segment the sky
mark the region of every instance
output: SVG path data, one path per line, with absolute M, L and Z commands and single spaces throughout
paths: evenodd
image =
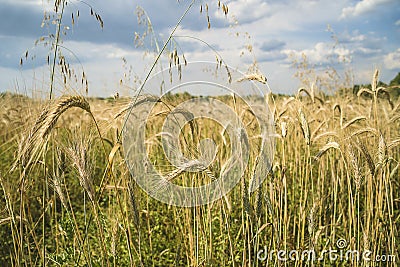
M 217 0 L 203 1 L 197 0 L 179 25 L 173 39 L 179 55 L 184 54 L 187 61 L 216 61 L 216 53 L 230 66 L 245 73 L 255 60 L 259 69 L 267 78 L 272 92 L 294 94 L 301 84 L 294 75 L 296 71 L 292 64 L 294 59 L 301 59 L 303 53 L 312 67 L 322 75 L 327 68 L 334 68 L 343 81 L 347 70 L 351 72 L 354 83 L 370 83 L 375 68 L 380 69 L 380 79 L 387 84 L 400 70 L 400 0 L 285 0 L 281 1 L 263 0 L 240 0 L 220 1 L 230 8 L 227 16 L 217 7 Z M 89 96 L 110 96 L 114 94 L 131 95 L 148 73 L 155 56 L 156 40 L 160 49 L 189 4 L 190 0 L 122 0 L 104 1 L 86 0 L 85 2 L 69 1 L 64 13 L 62 29 L 66 33 L 61 36 L 61 51 L 78 77 L 77 81 L 70 81 L 68 85 L 70 90 L 82 91 L 81 76 L 84 70 L 89 86 Z M 49 91 L 51 70 L 47 63 L 47 56 L 51 54 L 51 45 L 45 43 L 49 34 L 56 34 L 56 24 L 42 25 L 44 14 L 53 15 L 52 1 L 42 0 L 0 0 L 0 91 L 9 91 L 27 94 L 45 94 Z M 139 6 L 151 21 L 152 32 L 147 34 L 140 46 L 135 41 L 135 33 L 141 35 L 148 29 L 146 25 L 138 23 L 137 12 Z M 56 94 L 65 91 L 59 76 L 55 80 Z M 103 28 L 91 13 L 91 8 L 99 15 L 104 23 Z M 207 23 L 206 2 L 211 25 L 209 30 Z M 163 66 L 168 67 L 167 59 L 163 59 Z M 72 26 L 72 12 L 75 16 Z M 204 10 L 200 14 L 200 4 Z M 24 62 L 20 66 L 21 56 Z M 35 44 L 42 37 L 42 41 Z

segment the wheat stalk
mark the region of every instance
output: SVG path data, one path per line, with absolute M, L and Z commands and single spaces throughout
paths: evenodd
M 53 184 L 54 188 L 58 195 L 60 199 L 63 206 L 67 209 L 67 203 L 66 198 L 62 189 L 62 181 L 64 177 L 64 167 L 65 169 L 64 155 L 62 151 L 58 149 L 57 150 L 57 162 L 58 170 L 59 172 L 54 175 L 53 180 Z
M 27 138 L 23 138 L 20 147 L 18 154 L 17 159 L 14 164 L 13 169 L 15 169 L 20 162 L 24 168 L 28 167 L 31 164 L 44 148 L 44 144 L 47 142 L 47 138 L 49 134 L 54 127 L 57 121 L 62 114 L 68 109 L 73 107 L 77 107 L 82 109 L 91 114 L 90 105 L 84 97 L 80 96 L 63 96 L 56 101 L 52 104 L 44 108 L 42 112 L 31 129 Z
M 375 175 L 375 165 L 373 160 L 368 150 L 364 144 L 365 143 L 363 143 L 359 141 L 358 143 L 364 156 L 366 159 L 367 164 L 369 168 L 372 177 L 376 176 Z
M 342 128 L 343 130 L 355 123 L 355 122 L 363 120 L 366 120 L 367 118 L 363 116 L 360 116 L 352 119 L 342 126 Z
M 315 157 L 317 158 L 315 159 L 318 159 L 322 157 L 322 155 L 323 155 L 330 149 L 335 149 L 341 151 L 340 146 L 337 142 L 331 141 L 333 142 L 329 142 L 321 148 Z
M 356 185 L 356 190 L 357 192 L 359 191 L 363 178 L 362 180 L 361 170 L 359 165 L 358 160 L 354 153 L 354 149 L 352 145 L 350 143 L 348 146 L 348 155 L 349 155 L 352 168 L 353 169 L 354 181 Z
M 378 147 L 378 163 L 379 165 L 383 165 L 386 161 L 387 155 L 387 146 L 384 137 L 382 133 L 380 133 Z
M 95 191 L 93 186 L 92 175 L 92 167 L 88 157 L 88 150 L 90 146 L 90 140 L 86 138 L 81 138 L 77 141 L 73 141 L 70 147 L 66 149 L 67 154 L 71 159 L 73 164 L 78 172 L 79 176 L 78 176 L 80 184 L 84 188 L 93 204 L 95 200 Z
M 298 109 L 299 119 L 301 127 L 304 137 L 306 141 L 306 144 L 309 145 L 311 144 L 311 140 L 310 131 L 309 125 L 305 115 L 302 109 L 300 107 L 299 111 Z

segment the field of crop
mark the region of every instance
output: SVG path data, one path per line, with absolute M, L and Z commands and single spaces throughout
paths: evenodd
M 121 54 L 125 73 L 118 86 L 141 97 L 92 98 L 87 95 L 103 92 L 90 89 L 84 63 L 64 41 L 70 40 L 77 45 L 74 27 L 78 27 L 79 9 L 86 10 L 108 37 L 110 31 L 119 34 L 123 16 L 111 9 L 118 26 L 106 28 L 102 16 L 87 1 L 53 0 L 43 2 L 43 36 L 38 36 L 33 48 L 42 47 L 48 52 L 26 50 L 19 59 L 21 71 L 23 67 L 41 66 L 46 60 L 49 73 L 43 73 L 43 81 L 32 78 L 33 89 L 26 88 L 26 92 L 46 95 L 46 99 L 8 93 L 0 93 L 0 266 L 266 266 L 398 266 L 400 246 L 400 73 L 387 85 L 379 80 L 379 70 L 375 71 L 370 85 L 354 85 L 348 65 L 346 50 L 328 25 L 328 30 L 335 42 L 327 61 L 310 64 L 305 54 L 291 63 L 297 69 L 296 76 L 304 86 L 292 95 L 277 95 L 262 89 L 255 95 L 242 85 L 262 84 L 269 89 L 266 77 L 261 74 L 249 33 L 234 32 L 238 21 L 228 22 L 228 4 L 217 1 L 209 7 L 207 2 L 191 0 L 174 26 L 164 25 L 170 34 L 156 33 L 146 11 L 138 6 L 136 10 L 138 31 L 128 29 L 133 36 L 113 36 L 106 47 L 114 58 Z M 217 49 L 199 37 L 178 35 L 188 27 L 181 22 L 193 8 L 198 9 L 208 31 L 215 14 L 219 13 L 231 35 L 245 39 L 245 44 L 238 49 L 241 58 L 246 52 L 253 58 L 246 73 L 232 79 L 231 71 Z M 171 81 L 186 79 L 189 66 L 182 48 L 177 42 L 179 38 L 187 38 L 191 47 L 196 41 L 210 51 L 209 56 L 217 61 L 208 69 L 195 69 L 195 94 L 191 91 L 163 94 L 165 87 L 174 88 Z M 149 70 L 143 61 L 135 61 L 136 67 L 146 69 L 145 77 L 139 78 L 115 45 L 114 39 L 134 40 L 135 48 L 153 59 Z M 281 40 L 254 40 L 268 50 L 287 44 Z M 396 66 L 396 51 L 387 51 L 384 62 Z M 144 86 L 160 92 L 161 98 L 144 93 Z M 330 63 L 337 60 L 345 74 L 339 75 Z M 211 95 L 210 84 L 229 93 Z M 198 194 L 175 188 L 207 189 Z M 106 65 L 92 61 L 112 75 L 116 74 Z M 229 42 L 219 35 L 218 48 Z M 179 11 L 166 12 L 156 4 L 163 17 Z M 257 23 L 262 29 L 263 38 L 269 36 L 262 23 Z M 369 38 L 361 35 L 350 39 L 361 41 Z M 152 76 L 161 69 L 160 82 Z M 226 71 L 227 77 L 217 74 L 217 70 Z M 361 47 L 356 51 L 379 51 Z M 315 48 L 329 49 L 318 42 Z M 265 53 L 265 57 L 275 57 L 275 53 Z M 33 13 L 18 13 L 30 18 Z M 93 41 L 82 39 L 84 46 Z M 244 95 L 235 91 L 244 88 Z
M 194 207 L 178 207 L 166 204 L 152 198 L 137 185 L 125 162 L 125 153 L 120 134 L 131 99 L 94 99 L 81 96 L 64 96 L 50 101 L 41 101 L 17 95 L 2 94 L 0 98 L 0 242 L 0 266 L 277 266 L 397 266 L 399 253 L 400 199 L 399 161 L 400 157 L 400 99 L 383 99 L 379 89 L 373 86 L 369 94 L 325 96 L 304 90 L 293 96 L 268 96 L 264 100 L 274 114 L 276 149 L 269 173 L 262 185 L 253 194 L 248 191 L 258 157 L 250 152 L 248 165 L 238 184 L 224 197 L 210 204 Z M 195 173 L 185 171 L 175 172 L 163 153 L 157 134 L 166 112 L 161 107 L 147 130 L 146 146 L 151 161 L 157 163 L 157 171 L 166 175 L 175 183 L 197 185 L 208 183 L 207 177 L 219 177 L 230 150 L 230 140 L 224 137 L 223 129 L 212 120 L 194 121 L 182 128 L 180 136 L 183 154 L 195 157 L 204 152 L 198 150 L 199 141 L 206 138 L 213 139 L 217 147 L 217 153 L 208 169 Z M 249 146 L 257 146 L 258 128 L 251 119 L 251 113 L 244 116 L 239 103 L 231 95 L 221 100 L 241 114 L 249 139 Z M 188 95 L 170 96 L 168 106 L 174 106 Z

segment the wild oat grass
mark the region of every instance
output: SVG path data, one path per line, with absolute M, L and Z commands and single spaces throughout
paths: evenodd
M 385 262 L 383 265 L 396 266 L 399 248 L 400 193 L 399 174 L 400 143 L 398 114 L 399 100 L 392 100 L 394 109 L 385 98 L 364 99 L 363 95 L 345 98 L 338 96 L 325 96 L 318 101 L 302 97 L 275 97 L 275 105 L 270 101 L 271 109 L 275 112 L 277 147 L 270 174 L 259 189 L 250 193 L 259 160 L 256 153 L 250 152 L 249 165 L 239 184 L 222 199 L 201 207 L 185 208 L 169 206 L 151 198 L 137 186 L 126 165 L 119 135 L 124 123 L 123 119 L 130 107 L 129 99 L 120 98 L 112 100 L 87 99 L 81 96 L 66 96 L 43 104 L 28 98 L 0 97 L 2 125 L 1 139 L 0 200 L 0 261 L 1 265 L 122 266 L 286 266 L 306 266 L 306 260 L 282 262 L 275 257 L 264 261 L 257 259 L 259 250 L 300 250 L 313 249 L 319 253 L 325 249 L 337 249 L 336 241 L 343 238 L 347 243 L 346 250 L 372 250 L 371 258 L 377 255 L 395 255 L 396 262 Z M 177 184 L 200 185 L 218 178 L 233 166 L 225 160 L 230 156 L 231 141 L 225 129 L 208 120 L 194 120 L 182 128 L 180 151 L 190 159 L 182 169 L 174 169 L 162 151 L 160 124 L 183 96 L 173 96 L 164 104 L 149 96 L 141 100 L 153 102 L 158 106 L 151 115 L 148 133 L 147 149 L 150 157 L 161 173 Z M 234 107 L 249 135 L 241 141 L 251 147 L 260 147 L 259 130 L 256 126 L 253 115 L 240 100 L 229 97 L 220 100 Z M 383 266 L 382 263 L 350 260 L 334 263 L 327 258 L 313 266 Z M 199 141 L 206 138 L 212 138 L 217 144 L 214 156 L 205 150 L 198 150 Z M 192 118 L 189 110 L 178 110 L 172 115 Z M 26 107 L 17 112 L 12 110 L 22 105 Z M 195 169 L 201 172 L 194 174 L 186 171 Z M 212 164 L 205 165 L 212 158 Z

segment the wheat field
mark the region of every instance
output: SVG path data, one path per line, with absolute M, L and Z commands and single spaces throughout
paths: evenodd
M 268 95 L 264 102 L 274 114 L 276 149 L 270 171 L 263 184 L 253 193 L 248 192 L 252 167 L 258 159 L 250 152 L 249 165 L 239 183 L 225 197 L 206 205 L 186 208 L 165 204 L 152 198 L 137 185 L 126 164 L 120 135 L 131 98 L 97 99 L 80 96 L 63 96 L 50 101 L 37 100 L 18 95 L 2 94 L 0 100 L 1 133 L 0 161 L 0 262 L 2 266 L 281 266 L 397 266 L 399 246 L 400 194 L 399 171 L 400 147 L 400 100 L 381 98 L 377 88 L 371 89 L 372 95 L 317 95 L 303 88 L 295 96 L 282 96 Z M 189 125 L 181 131 L 186 145 L 183 149 L 196 154 L 197 143 L 204 138 L 212 138 L 219 148 L 210 172 L 216 175 L 229 150 L 220 129 L 211 121 L 195 122 L 196 132 Z M 158 172 L 169 173 L 171 168 L 161 150 L 156 133 L 164 115 L 159 115 L 148 130 L 151 139 L 147 145 L 151 160 L 158 163 Z M 204 173 L 194 174 L 181 172 L 172 177 L 177 184 L 193 183 L 198 184 L 207 183 Z M 255 136 L 257 132 L 247 117 L 247 130 Z M 334 259 L 322 255 L 332 250 L 336 250 Z M 237 104 L 229 96 L 222 100 L 233 106 Z M 171 105 L 188 95 L 175 95 Z M 317 257 L 310 261 L 311 251 Z M 361 252 L 358 259 L 354 251 Z
M 152 95 L 142 100 L 120 97 L 102 99 L 89 97 L 89 81 L 80 60 L 65 44 L 67 29 L 74 28 L 80 14 L 77 4 L 87 11 L 102 31 L 105 26 L 101 15 L 87 2 L 78 0 L 72 13 L 64 13 L 69 0 L 48 1 L 52 8 L 44 11 L 42 26 L 48 30 L 48 36 L 39 36 L 34 45 L 46 48 L 50 80 L 32 80 L 46 95 L 46 100 L 9 93 L 0 93 L 0 266 L 9 266 L 266 266 L 399 266 L 400 230 L 400 98 L 394 98 L 389 89 L 381 86 L 378 69 L 373 75 L 371 85 L 352 94 L 350 73 L 341 76 L 332 68 L 320 76 L 304 55 L 293 62 L 299 82 L 312 86 L 300 88 L 294 95 L 275 95 L 271 93 L 255 99 L 273 115 L 254 112 L 246 101 L 235 94 L 200 98 L 187 93 L 165 94 L 161 100 Z M 144 32 L 135 32 L 133 37 L 136 48 L 140 47 L 155 59 L 142 82 L 123 57 L 124 76 L 119 85 L 132 91 L 142 90 L 160 66 L 169 80 L 186 78 L 188 62 L 177 40 L 182 21 L 193 7 L 200 7 L 200 14 L 209 30 L 214 10 L 227 19 L 228 6 L 220 1 L 213 7 L 202 1 L 197 5 L 191 0 L 166 40 L 160 41 L 145 10 L 137 6 L 137 20 Z M 206 204 L 186 207 L 153 198 L 138 181 L 149 173 L 164 177 L 163 182 L 155 185 L 150 194 L 165 190 L 167 183 L 190 187 L 200 187 L 214 182 L 228 173 L 235 175 L 240 172 L 239 178 L 229 192 Z M 156 103 L 146 122 L 143 135 L 131 136 L 133 145 L 145 150 L 139 161 L 130 162 L 131 147 L 126 146 L 126 123 L 131 115 L 132 109 L 139 101 Z M 210 118 L 195 118 L 195 112 L 207 112 L 211 102 L 227 106 L 238 119 L 240 127 L 229 128 Z M 226 63 L 215 48 L 197 37 L 184 36 L 191 41 L 196 41 L 210 51 L 210 56 L 218 62 L 212 69 L 226 70 L 228 77 L 221 77 L 210 71 L 196 72 L 213 76 L 211 82 L 223 80 L 232 83 L 232 77 Z M 260 73 L 249 35 L 246 31 L 245 50 L 255 58 L 245 76 L 234 81 L 267 84 L 267 78 Z M 184 117 L 186 121 L 175 135 L 178 145 L 168 151 L 163 140 L 170 132 L 163 132 L 166 120 L 172 112 L 173 117 Z M 263 158 L 256 152 L 264 148 L 265 126 L 258 119 L 263 116 L 271 120 L 268 137 L 270 157 Z M 205 105 L 193 105 L 191 110 L 182 110 L 179 104 L 192 98 Z M 21 68 L 35 58 L 27 49 L 20 59 Z M 184 163 L 171 161 L 171 154 L 186 159 Z M 130 130 L 134 131 L 142 125 L 130 124 Z M 168 82 L 166 77 L 161 84 L 160 93 Z M 245 153 L 236 150 L 236 139 Z M 339 40 L 329 28 L 334 40 Z

